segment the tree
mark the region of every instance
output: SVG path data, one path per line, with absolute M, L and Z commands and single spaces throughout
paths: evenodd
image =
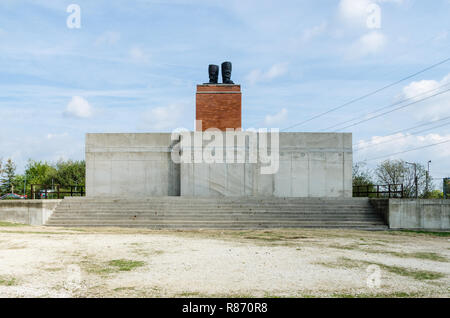
M 1 191 L 3 194 L 7 193 L 11 193 L 14 191 L 13 189 L 15 185 L 14 182 L 16 178 L 15 172 L 16 168 L 16 166 L 12 160 L 11 158 L 6 161 L 6 162 L 2 171 L 2 175 L 0 181 L 0 185 Z
M 50 164 L 46 162 L 34 161 L 30 159 L 25 169 L 25 174 L 28 184 L 40 184 L 47 185 L 52 184 L 52 180 L 54 180 L 57 172 L 56 168 Z
M 359 196 L 357 194 L 358 190 L 365 191 L 374 191 L 374 187 L 373 186 L 374 184 L 372 174 L 370 170 L 365 168 L 365 163 L 361 162 L 357 163 L 355 163 L 352 168 L 352 184 L 355 189 L 355 196 Z
M 75 161 L 69 160 L 67 161 L 59 160 L 56 165 L 55 183 L 62 185 L 85 185 L 85 161 Z
M 372 179 L 372 174 L 370 170 L 369 169 L 365 169 L 365 163 L 357 163 L 353 165 L 352 170 L 352 182 L 353 186 L 362 186 L 373 185 L 374 183 Z
M 426 198 L 431 199 L 443 199 L 444 195 L 442 191 L 438 190 L 433 190 L 429 192 L 428 193 Z
M 415 172 L 414 165 L 408 164 L 402 160 L 387 160 L 377 166 L 375 170 L 375 175 L 379 184 L 403 184 L 404 197 L 414 197 L 416 189 L 415 182 Z M 426 170 L 424 166 L 418 163 L 416 165 L 417 171 L 418 187 L 418 194 L 423 195 L 426 190 Z

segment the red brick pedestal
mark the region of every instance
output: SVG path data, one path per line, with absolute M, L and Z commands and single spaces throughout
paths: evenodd
M 211 128 L 216 128 L 224 132 L 228 128 L 238 129 L 240 130 L 242 126 L 241 117 L 241 97 L 242 97 L 240 85 L 226 84 L 205 84 L 203 85 L 197 85 L 196 102 L 196 118 L 197 122 L 196 127 L 196 131 L 204 130 Z M 201 119 L 201 129 L 198 123 Z

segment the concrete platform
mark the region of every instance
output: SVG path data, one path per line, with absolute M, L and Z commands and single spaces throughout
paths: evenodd
M 167 196 L 218 197 L 319 197 L 348 198 L 352 196 L 352 135 L 348 133 L 279 133 L 279 149 L 272 146 L 271 137 L 266 137 L 267 145 L 261 147 L 261 141 L 264 133 L 257 133 L 258 160 L 265 153 L 272 155 L 270 164 L 259 160 L 255 162 L 250 160 L 249 150 L 252 145 L 247 132 L 236 132 L 236 137 L 245 140 L 245 145 L 241 148 L 233 143 L 223 135 L 223 157 L 230 153 L 237 156 L 243 155 L 244 160 L 231 163 L 227 161 L 217 162 L 196 161 L 194 157 L 195 151 L 203 153 L 206 146 L 210 145 L 210 139 L 200 135 L 200 145 L 194 144 L 199 132 L 191 132 L 190 136 L 193 140 L 190 146 L 182 145 L 168 133 L 118 134 L 86 134 L 86 196 L 124 196 L 143 197 Z M 194 159 L 190 162 L 173 162 L 172 157 L 181 153 L 191 152 Z M 263 170 L 276 161 L 277 169 L 273 174 L 264 174 Z
M 385 230 L 387 227 L 381 215 L 377 213 L 367 199 L 327 199 L 305 198 L 234 198 L 230 197 L 212 198 L 166 197 L 157 197 L 145 199 L 117 198 L 101 198 L 67 198 L 62 201 L 48 222 L 48 226 L 83 227 L 138 227 L 156 229 L 251 229 L 274 228 L 344 228 L 374 230 Z

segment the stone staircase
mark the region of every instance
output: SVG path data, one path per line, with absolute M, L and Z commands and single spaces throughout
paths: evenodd
M 345 228 L 375 230 L 388 229 L 381 216 L 377 214 L 366 198 L 337 199 L 319 198 L 200 198 L 178 197 L 158 197 L 134 199 L 128 198 L 81 197 L 72 197 L 62 200 L 47 223 L 48 226 L 81 227 L 137 227 L 155 229 L 251 229 L 274 228 Z

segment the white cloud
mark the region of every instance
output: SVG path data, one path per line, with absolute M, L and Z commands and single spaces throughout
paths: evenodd
M 384 48 L 386 44 L 387 40 L 385 35 L 378 31 L 372 31 L 365 34 L 358 39 L 354 44 L 350 46 L 349 53 L 350 58 L 357 58 L 375 54 L 381 52 Z
M 131 59 L 135 62 L 140 63 L 144 63 L 148 62 L 149 58 L 148 53 L 147 55 L 145 51 L 139 47 L 134 47 L 130 49 L 129 54 Z
M 170 129 L 174 129 L 180 125 L 180 121 L 184 118 L 185 103 L 179 102 L 170 104 L 164 107 L 156 107 L 151 109 L 144 113 L 142 117 L 142 121 L 140 129 L 148 131 L 161 131 Z
M 448 116 L 450 113 L 450 92 L 433 97 L 429 100 L 419 103 L 413 114 L 416 118 L 427 120 L 436 120 Z M 450 88 L 449 86 L 442 87 L 442 89 L 438 88 L 442 86 L 450 84 L 450 74 L 439 81 L 433 80 L 427 80 L 413 81 L 402 89 L 402 98 L 412 98 L 412 100 L 419 100 Z
M 279 64 L 274 64 L 270 69 L 265 72 L 259 69 L 252 70 L 246 77 L 246 79 L 249 83 L 253 85 L 254 84 L 261 81 L 270 81 L 285 74 L 287 72 L 288 68 L 288 63 L 277 63 Z
M 74 96 L 68 104 L 64 113 L 65 114 L 69 116 L 71 116 L 79 118 L 88 118 L 92 116 L 93 112 L 92 108 L 88 101 L 83 98 L 79 96 Z
M 105 45 L 113 45 L 115 44 L 119 41 L 121 37 L 120 33 L 116 32 L 108 31 L 99 36 L 96 40 L 95 44 L 100 46 Z
M 431 134 L 423 135 L 414 135 L 401 133 L 393 135 L 381 137 L 376 135 L 367 141 L 359 141 L 357 145 L 361 150 L 354 152 L 355 162 L 380 157 L 387 155 L 425 146 L 450 140 L 450 135 Z M 393 156 L 389 159 L 394 159 L 412 160 L 416 162 L 426 162 L 432 158 L 434 161 L 447 160 L 450 156 L 450 150 L 449 143 L 440 145 L 432 147 L 426 148 Z M 380 161 L 386 160 L 390 158 L 388 157 L 380 159 Z
M 364 25 L 366 21 L 367 17 L 367 9 L 373 1 L 367 0 L 341 0 L 338 7 L 339 16 L 345 22 L 349 24 L 353 24 Z
M 423 80 L 419 81 L 413 82 L 407 86 L 403 88 L 403 96 L 406 98 L 412 98 L 416 100 L 421 99 L 425 96 L 433 94 L 434 93 L 431 93 L 423 94 L 437 88 L 441 85 L 438 81 L 432 80 Z M 420 94 L 419 98 L 415 96 Z
M 265 118 L 265 124 L 268 126 L 272 126 L 276 124 L 280 124 L 284 122 L 286 120 L 288 112 L 287 109 L 283 108 L 282 110 L 274 115 L 267 115 Z
M 341 0 L 338 6 L 338 12 L 339 16 L 346 24 L 363 26 L 367 26 L 366 22 L 369 14 L 370 13 L 370 9 L 373 4 L 392 3 L 401 4 L 405 1 L 401 0 Z

